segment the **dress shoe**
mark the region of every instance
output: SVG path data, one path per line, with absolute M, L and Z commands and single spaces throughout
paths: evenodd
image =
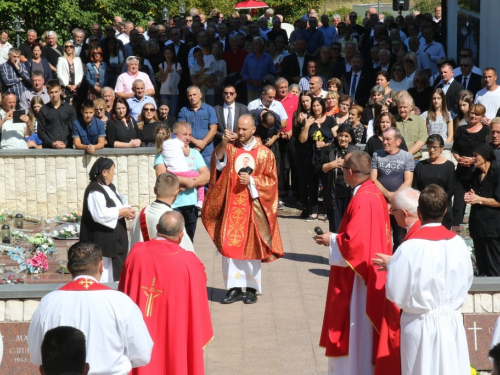
M 253 304 L 257 302 L 256 289 L 251 288 L 247 288 L 246 291 L 246 296 L 244 302 L 246 304 Z
M 302 219 L 305 219 L 309 217 L 309 214 L 307 209 L 303 209 L 300 215 L 301 220 Z
M 235 302 L 240 301 L 243 299 L 243 295 L 242 290 L 241 288 L 231 288 L 226 295 L 221 301 L 222 304 L 230 304 Z

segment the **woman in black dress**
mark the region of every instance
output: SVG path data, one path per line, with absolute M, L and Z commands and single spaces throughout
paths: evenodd
M 489 128 L 482 125 L 481 121 L 486 112 L 486 108 L 481 104 L 474 104 L 470 106 L 469 121 L 467 125 L 463 125 L 458 127 L 454 137 L 451 153 L 458 163 L 456 170 L 456 181 L 454 194 L 453 211 L 453 226 L 457 226 L 462 223 L 466 205 L 464 201 L 464 196 L 466 192 L 470 191 L 470 180 L 472 175 L 474 163 L 473 150 L 479 145 L 486 142 L 486 140 L 489 135 Z
M 325 101 L 321 98 L 313 98 L 311 108 L 311 116 L 306 119 L 298 137 L 300 143 L 306 146 L 303 164 L 304 164 L 308 186 L 308 209 L 309 215 L 306 221 L 315 221 L 318 217 L 318 199 L 319 177 L 314 168 L 317 153 L 330 145 L 333 139 L 332 130 L 335 124 L 333 118 L 326 115 L 326 106 Z
M 155 130 L 158 124 L 159 120 L 156 113 L 156 109 L 152 103 L 146 103 L 143 107 L 139 116 L 137 126 L 141 134 L 141 147 L 156 147 Z
M 444 140 L 439 134 L 434 134 L 429 136 L 426 142 L 429 158 L 421 161 L 415 166 L 412 187 L 417 190 L 421 191 L 431 184 L 436 184 L 442 188 L 448 194 L 448 206 L 447 211 L 443 219 L 442 223 L 447 229 L 451 229 L 452 223 L 452 199 L 455 188 L 455 168 L 454 163 L 441 156 L 444 146 Z
M 413 88 L 408 89 L 408 93 L 412 96 L 415 106 L 419 111 L 416 112 L 423 113 L 429 109 L 429 105 L 431 96 L 434 89 L 430 85 L 429 79 L 426 72 L 422 70 L 419 70 L 415 72 L 413 80 Z
M 382 112 L 379 117 L 374 120 L 374 135 L 368 139 L 364 151 L 368 153 L 371 157 L 375 151 L 383 149 L 383 140 L 382 135 L 385 130 L 391 127 L 396 127 L 396 122 L 395 118 L 391 113 L 387 112 Z M 400 146 L 400 148 L 405 151 L 409 151 L 403 137 Z
M 352 193 L 351 189 L 344 179 L 343 171 L 342 167 L 345 156 L 354 150 L 359 150 L 359 147 L 355 146 L 355 135 L 352 127 L 348 125 L 343 125 L 338 128 L 336 137 L 329 147 L 319 154 L 316 161 L 316 171 L 319 175 L 323 184 L 323 203 L 326 209 L 327 217 L 329 221 L 329 232 L 337 233 L 341 221 L 351 197 Z
M 478 274 L 481 276 L 500 276 L 500 227 L 498 224 L 500 220 L 500 171 L 497 165 L 493 151 L 489 144 L 483 143 L 476 147 L 473 152 L 475 169 L 472 175 L 471 182 L 471 190 L 465 193 L 464 200 L 472 206 L 469 223 L 470 234 L 474 244 Z
M 136 121 L 130 116 L 130 109 L 127 101 L 123 98 L 117 97 L 114 102 L 112 111 L 111 112 L 111 118 L 106 125 L 106 135 L 108 147 L 117 148 L 121 148 L 140 147 L 142 142 L 140 138 L 140 130 L 138 129 Z

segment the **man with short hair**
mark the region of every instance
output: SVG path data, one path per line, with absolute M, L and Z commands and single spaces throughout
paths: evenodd
M 257 293 L 261 293 L 261 263 L 274 261 L 284 255 L 277 219 L 278 199 L 276 162 L 273 153 L 254 134 L 256 130 L 255 121 L 251 115 L 245 114 L 238 119 L 238 140 L 233 144 L 229 143 L 233 133 L 226 129 L 221 143 L 217 146 L 212 159 L 210 185 L 201 214 L 203 223 L 209 235 L 222 255 L 223 275 L 225 286 L 229 291 L 220 303 L 230 304 L 243 299 L 245 304 L 257 303 Z M 243 157 L 247 157 L 252 161 L 248 164 L 253 170 L 251 174 L 245 172 L 237 173 L 243 166 Z M 232 217 L 232 212 L 239 212 L 238 220 L 226 219 Z M 242 291 L 242 287 L 246 287 L 246 297 Z
M 24 63 L 33 58 L 33 55 L 31 47 L 32 47 L 33 43 L 35 43 L 37 38 L 37 33 L 34 29 L 29 29 L 27 32 L 26 41 L 19 46 L 20 52 L 21 50 L 20 61 Z
M 269 75 L 276 76 L 277 72 L 273 60 L 269 54 L 264 51 L 264 40 L 259 37 L 255 37 L 252 42 L 253 52 L 247 55 L 244 61 L 241 75 L 243 81 L 246 81 L 247 87 L 247 100 L 250 102 L 258 98 L 263 87 L 265 78 Z
M 429 55 L 425 53 L 420 50 L 420 42 L 418 36 L 412 36 L 408 38 L 409 50 L 415 53 L 417 57 L 418 67 L 419 69 L 423 70 L 427 73 L 429 77 L 432 75 L 431 66 Z
M 381 71 L 385 71 L 389 73 L 390 74 L 392 68 L 391 59 L 391 54 L 389 50 L 385 49 L 380 49 L 378 54 L 379 60 L 379 65 L 376 69 L 376 72 Z
M 150 78 L 149 78 L 148 74 L 139 71 L 139 59 L 135 56 L 129 56 L 126 60 L 127 71 L 119 75 L 117 81 L 115 88 L 115 95 L 126 99 L 134 97 L 136 95 L 133 91 L 133 82 L 139 79 L 143 81 L 145 85 L 145 90 L 146 95 L 152 96 L 155 94 L 155 90 Z
M 94 102 L 90 100 L 85 100 L 81 106 L 81 115 L 83 115 L 73 122 L 72 131 L 73 142 L 76 149 L 85 150 L 87 153 L 92 154 L 97 150 L 104 148 L 106 138 L 105 125 L 101 120 L 94 116 L 95 112 L 94 107 Z
M 106 110 L 106 116 L 109 118 L 110 115 L 112 110 L 115 98 L 114 91 L 114 89 L 108 86 L 104 86 L 101 92 L 101 96 L 104 101 L 105 101 L 106 105 L 105 112 Z
M 269 40 L 275 40 L 279 37 L 282 37 L 285 45 L 288 45 L 288 35 L 286 31 L 286 30 L 281 27 L 282 21 L 278 18 L 280 17 L 275 17 L 272 21 L 273 28 L 272 29 L 267 35 Z
M 88 375 L 90 367 L 86 361 L 86 338 L 82 331 L 73 327 L 65 326 L 60 326 L 47 331 L 43 339 L 41 346 L 41 352 L 42 364 L 39 369 L 41 375 L 63 374 L 84 375 Z
M 2 107 L 0 110 L 0 132 L 1 136 L 0 149 L 28 149 L 28 146 L 25 140 L 26 124 L 25 122 L 14 122 L 13 114 L 16 107 L 16 96 L 12 93 L 5 93 L 2 97 Z
M 237 127 L 237 122 L 240 116 L 247 113 L 248 109 L 246 105 L 236 102 L 237 94 L 235 87 L 231 85 L 227 85 L 222 89 L 223 102 L 222 106 L 218 105 L 214 107 L 218 119 L 217 130 L 214 140 L 214 148 L 221 142 L 225 130 L 229 129 L 233 134 L 234 141 L 237 137 L 236 133 Z
M 124 45 L 130 43 L 130 34 L 133 29 L 134 31 L 134 24 L 130 21 L 126 21 L 124 26 L 123 32 L 118 35 L 117 38 L 122 41 Z
M 38 136 L 42 142 L 43 148 L 49 148 L 60 149 L 71 148 L 73 144 L 72 139 L 72 125 L 77 117 L 74 108 L 69 104 L 61 101 L 61 86 L 58 80 L 54 79 L 47 82 L 47 90 L 50 98 L 50 102 L 43 106 L 40 111 L 38 117 Z
M 411 187 L 413 178 L 414 162 L 412 155 L 400 148 L 401 142 L 403 137 L 399 129 L 395 128 L 389 128 L 383 132 L 383 150 L 378 150 L 373 153 L 372 162 L 371 178 L 382 193 L 388 203 L 390 203 L 395 192 L 408 187 Z M 405 227 L 399 226 L 394 216 L 391 214 L 391 225 L 393 234 L 394 252 L 400 246 L 406 233 Z M 394 214 L 394 210 L 390 212 Z
M 324 82 L 321 77 L 317 76 L 311 78 L 309 83 L 311 94 L 312 92 L 313 97 L 319 97 L 325 99 L 326 97 L 327 91 L 323 90 L 322 85 Z
M 84 55 L 86 55 L 81 53 L 86 50 L 85 49 L 85 34 L 84 30 L 78 28 L 74 30 L 72 34 L 73 38 L 74 49 L 75 55 L 82 58 L 82 62 L 85 63 L 87 62 Z
M 130 115 L 138 122 L 138 116 L 141 114 L 142 108 L 145 104 L 152 104 L 156 109 L 156 103 L 153 97 L 146 95 L 145 83 L 140 79 L 136 79 L 132 84 L 132 91 L 134 92 L 134 96 L 126 100 L 128 104 L 130 109 Z
M 309 55 L 313 56 L 315 59 L 319 52 L 321 47 L 325 45 L 325 41 L 323 32 L 317 32 L 318 19 L 314 17 L 309 17 L 309 28 L 303 30 L 300 37 L 306 40 L 306 49 Z
M 189 123 L 192 128 L 193 134 L 190 138 L 191 145 L 200 152 L 207 166 L 210 165 L 210 160 L 214 147 L 213 142 L 212 142 L 217 132 L 217 117 L 213 107 L 203 102 L 201 91 L 198 86 L 190 86 L 187 90 L 187 94 L 189 105 L 181 109 L 178 116 L 178 121 L 184 121 Z
M 409 147 L 408 152 L 413 155 L 415 160 L 419 160 L 422 155 L 421 149 L 425 143 L 428 137 L 427 128 L 425 122 L 421 117 L 411 113 L 414 106 L 413 98 L 409 95 L 401 95 L 397 102 L 398 112 L 398 116 L 396 116 L 396 127 L 400 130 L 407 145 Z
M 5 29 L 4 30 L 0 30 L 0 64 L 1 64 L 5 63 L 8 59 L 8 54 L 9 50 L 13 47 L 8 41 L 9 37 L 9 31 Z
M 486 109 L 486 113 L 483 120 L 486 125 L 489 124 L 490 120 L 495 117 L 497 112 L 500 108 L 500 86 L 496 84 L 497 78 L 497 73 L 495 69 L 491 67 L 489 67 L 484 70 L 483 76 L 485 87 L 476 93 L 474 103 L 479 103 L 484 105 Z
M 58 59 L 63 56 L 64 52 L 62 46 L 57 43 L 57 39 L 58 37 L 56 31 L 49 31 L 46 36 L 45 40 L 46 44 L 42 48 L 42 58 L 46 59 L 49 63 L 55 79 L 57 76 L 57 67 Z
M 306 52 L 306 41 L 300 37 L 296 40 L 295 45 L 295 52 L 285 57 L 284 58 L 281 65 L 281 76 L 285 78 L 290 84 L 294 83 L 298 84 L 301 78 L 309 73 L 307 71 L 308 64 L 311 58 Z
M 474 59 L 472 50 L 468 48 L 465 48 L 460 51 L 459 55 L 459 59 L 468 58 L 472 59 L 472 62 Z M 472 67 L 472 73 L 474 73 L 482 76 L 483 72 L 480 68 L 473 64 Z M 454 76 L 457 76 L 461 74 L 461 70 L 459 65 L 454 70 Z
M 67 268 L 74 280 L 57 290 L 52 292 L 43 297 L 31 320 L 28 335 L 28 344 L 32 364 L 42 365 L 41 344 L 45 333 L 54 327 L 67 326 L 78 328 L 85 334 L 87 357 L 92 373 L 119 375 L 129 373 L 132 369 L 149 363 L 153 344 L 140 310 L 129 297 L 98 282 L 103 271 L 102 250 L 97 244 L 78 242 L 69 247 Z
M 452 65 L 448 63 L 443 63 L 440 68 L 441 78 L 441 82 L 434 87 L 441 88 L 445 94 L 448 112 L 452 113 L 452 117 L 456 116 L 458 112 L 458 104 L 460 93 L 464 88 L 461 83 L 460 83 L 453 78 L 453 69 Z
M 295 28 L 290 35 L 289 42 L 290 44 L 294 43 L 299 39 L 304 39 L 305 42 L 305 40 L 302 36 L 302 32 L 306 29 L 308 24 L 308 20 L 306 16 L 299 18 L 296 28 Z
M 421 225 L 417 210 L 418 206 L 418 200 L 420 195 L 420 191 L 407 187 L 393 193 L 390 203 L 391 207 L 390 211 L 399 226 L 406 229 L 406 233 L 403 241 L 404 241 L 411 237 L 414 233 L 420 229 Z
M 373 87 L 373 78 L 363 71 L 363 59 L 361 55 L 356 55 L 350 60 L 351 70 L 340 77 L 342 85 L 341 94 L 352 96 L 354 104 L 358 104 L 363 107 L 367 104 L 371 88 Z
M 331 44 L 339 39 L 337 31 L 335 26 L 329 24 L 329 18 L 327 14 L 323 14 L 321 17 L 321 27 L 320 27 L 316 29 L 320 31 L 323 33 L 324 39 L 324 46 L 331 46 Z M 332 20 L 333 22 L 333 17 Z
M 489 127 L 490 127 L 491 143 L 492 148 L 494 153 L 497 164 L 498 165 L 500 165 L 500 117 L 496 117 L 491 120 Z
M 259 110 L 266 109 L 272 111 L 278 115 L 281 122 L 282 128 L 286 128 L 288 116 L 283 106 L 280 102 L 275 100 L 276 96 L 276 87 L 269 85 L 263 87 L 261 94 L 261 97 L 252 101 L 248 105 L 248 113 L 250 113 L 256 122 L 258 114 L 262 111 Z
M 165 172 L 158 175 L 156 181 L 154 188 L 156 199 L 149 205 L 143 208 L 134 220 L 130 234 L 129 249 L 139 242 L 146 242 L 155 239 L 162 238 L 157 236 L 157 227 L 160 217 L 166 212 L 173 211 L 172 206 L 176 199 L 180 190 L 179 178 L 175 174 Z M 184 227 L 184 235 L 179 245 L 184 250 L 194 252 L 194 247 L 190 238 L 187 234 Z
M 345 182 L 353 189 L 353 194 L 337 233 L 327 233 L 316 236 L 316 242 L 329 247 L 329 282 L 320 345 L 326 348 L 329 375 L 346 374 L 369 375 L 375 372 L 379 374 L 400 374 L 399 339 L 399 309 L 385 298 L 385 288 L 386 274 L 376 271 L 370 260 L 378 253 L 391 255 L 390 224 L 386 201 L 374 182 L 370 180 L 371 162 L 369 155 L 363 151 L 355 150 L 345 156 L 343 164 Z M 368 229 L 370 234 L 366 235 Z
M 473 65 L 473 60 L 469 57 L 465 57 L 460 60 L 459 71 L 457 75 L 454 69 L 454 76 L 456 81 L 462 84 L 463 88 L 472 92 L 474 97 L 482 88 L 482 74 L 477 74 L 472 71 Z
M 355 43 L 351 41 L 347 41 L 344 46 L 344 54 L 345 58 L 339 57 L 339 59 L 336 63 L 333 74 L 334 77 L 343 77 L 341 76 L 351 71 L 352 69 L 351 63 L 354 56 L 358 54 L 357 48 Z M 336 53 L 340 54 L 341 48 L 340 50 L 334 45 L 331 50 L 335 49 Z
M 310 60 L 307 64 L 307 72 L 308 74 L 300 79 L 299 84 L 300 91 L 310 90 L 310 79 L 313 77 L 317 77 L 321 78 L 322 82 L 321 81 L 321 86 L 325 91 L 327 88 L 327 80 L 325 77 L 321 76 L 317 73 L 317 67 L 318 63 L 314 60 Z
M 326 45 L 320 48 L 320 59 L 316 63 L 316 71 L 318 75 L 324 77 L 327 81 L 333 77 L 333 70 L 335 66 L 336 62 L 331 58 L 332 52 L 332 48 L 328 45 Z
M 205 31 L 200 31 L 196 36 L 197 45 L 193 47 L 189 50 L 188 59 L 188 67 L 189 69 L 196 64 L 196 61 L 194 57 L 194 52 L 196 48 L 197 48 L 201 49 L 203 44 L 207 43 L 207 36 Z
M 27 115 L 29 112 L 30 104 L 33 97 L 38 96 L 43 100 L 44 104 L 50 102 L 50 98 L 44 85 L 44 73 L 40 71 L 33 71 L 31 74 L 31 78 L 30 82 L 31 84 L 31 88 L 24 91 L 20 99 L 20 105 Z
M 437 185 L 431 184 L 421 192 L 418 203 L 418 213 L 422 227 L 406 240 L 392 257 L 380 269 L 387 269 L 386 297 L 402 309 L 401 319 L 401 364 L 402 374 L 422 375 L 426 374 L 459 375 L 468 375 L 470 371 L 469 353 L 464 325 L 460 309 L 467 301 L 469 289 L 473 280 L 473 270 L 469 248 L 461 237 L 446 229 L 441 223 L 447 209 L 448 197 L 445 191 Z M 390 257 L 384 255 L 385 260 Z
M 28 71 L 25 64 L 20 61 L 20 50 L 16 48 L 11 48 L 8 52 L 8 60 L 4 63 L 0 65 L 0 76 L 2 81 L 6 88 L 5 93 L 14 93 L 18 101 L 19 101 L 22 95 L 30 85 L 30 79 Z
M 439 58 L 443 57 L 447 58 L 442 44 L 434 40 L 434 32 L 432 27 L 427 27 L 422 31 L 422 35 L 426 42 L 420 46 L 420 50 L 428 55 L 431 62 L 431 71 L 432 75 L 438 74 L 438 69 L 437 62 Z
M 128 295 L 140 308 L 154 344 L 150 363 L 146 366 L 134 370 L 135 375 L 167 374 L 181 374 L 204 375 L 203 348 L 213 339 L 213 332 L 206 289 L 207 279 L 204 266 L 193 252 L 184 250 L 180 245 L 184 234 L 184 219 L 178 211 L 168 211 L 163 213 L 158 222 L 156 237 L 146 242 L 138 242 L 132 247 L 123 267 L 118 290 Z

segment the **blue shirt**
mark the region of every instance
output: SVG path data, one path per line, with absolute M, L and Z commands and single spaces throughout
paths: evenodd
M 193 206 L 197 203 L 198 199 L 197 193 L 197 189 L 193 188 L 194 189 L 187 189 L 183 191 L 180 191 L 176 199 L 172 205 L 172 208 L 176 208 L 188 206 Z M 189 156 L 185 157 L 187 163 L 190 170 L 198 171 L 202 167 L 206 167 L 204 160 L 199 151 L 191 148 Z M 154 167 L 159 164 L 163 164 L 164 163 L 162 155 L 160 154 L 155 156 Z
M 324 39 L 324 45 L 328 46 L 330 47 L 333 42 L 338 41 L 338 35 L 336 29 L 331 25 L 330 24 L 327 28 L 323 27 L 319 27 L 316 29 L 320 31 L 323 33 Z
M 30 136 L 26 136 L 25 138 L 26 142 L 31 141 L 35 141 L 35 142 L 37 146 L 41 144 L 42 144 L 42 142 L 38 136 L 37 133 L 34 133 Z
M 218 125 L 218 120 L 214 108 L 206 103 L 202 103 L 200 108 L 195 112 L 192 107 L 183 107 L 179 113 L 178 121 L 186 121 L 192 126 L 192 137 L 199 140 L 204 139 L 210 129 L 210 125 Z M 212 142 L 204 148 L 201 154 L 204 157 L 205 161 L 210 160 L 214 147 Z
M 87 145 L 91 144 L 93 145 L 97 145 L 99 137 L 106 137 L 106 134 L 103 122 L 94 116 L 89 126 L 83 121 L 83 118 L 79 118 L 73 122 L 72 133 L 72 138 L 80 138 L 80 140 L 83 145 Z
M 325 45 L 325 41 L 323 33 L 317 29 L 316 29 L 312 32 L 311 33 L 310 29 L 306 29 L 301 32 L 301 37 L 306 40 L 306 49 L 309 54 L 314 54 L 317 50 Z
M 138 117 L 140 114 L 142 110 L 142 108 L 145 104 L 149 103 L 153 104 L 156 109 L 156 104 L 153 98 L 149 96 L 145 95 L 142 101 L 139 101 L 135 96 L 126 100 L 129 105 L 130 109 L 130 116 L 134 118 L 134 120 L 138 121 Z
M 245 58 L 241 74 L 244 81 L 249 79 L 254 80 L 263 80 L 266 75 L 271 74 L 276 75 L 276 69 L 272 58 L 268 53 L 264 52 L 259 60 L 254 53 L 251 53 Z M 254 91 L 261 91 L 263 86 L 256 87 L 247 82 L 247 90 Z

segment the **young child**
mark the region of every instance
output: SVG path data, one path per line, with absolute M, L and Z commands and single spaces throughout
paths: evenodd
M 206 94 L 212 87 L 210 83 L 212 81 L 216 81 L 215 71 L 216 63 L 215 59 L 211 52 L 212 50 L 212 45 L 208 43 L 202 45 L 201 53 L 198 49 L 194 49 L 193 55 L 196 61 L 196 65 L 192 67 L 191 75 L 194 76 L 195 81 L 201 80 L 201 83 L 197 86 L 199 86 L 201 91 L 203 100 L 206 102 L 207 100 L 207 95 L 214 95 L 212 94 Z
M 186 161 L 185 157 L 190 155 L 189 146 L 185 146 L 185 143 L 176 138 L 172 138 L 170 131 L 166 125 L 158 125 L 155 131 L 157 153 L 161 154 L 167 171 L 181 177 L 195 177 L 199 176 L 199 173 L 190 169 Z M 204 199 L 204 186 L 200 186 L 197 188 L 198 200 L 196 207 L 201 210 Z

